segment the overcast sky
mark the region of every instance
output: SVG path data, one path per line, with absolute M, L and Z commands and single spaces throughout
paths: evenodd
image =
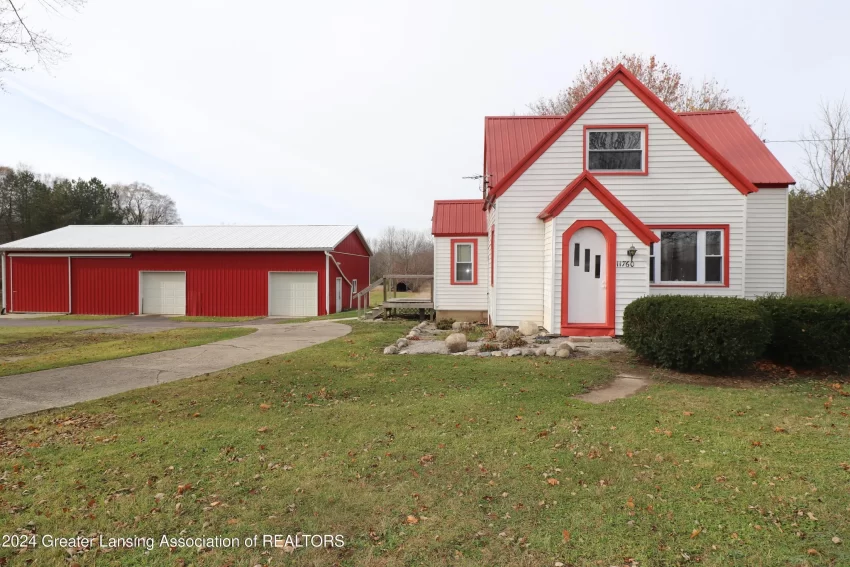
M 715 75 L 733 94 L 744 97 L 769 140 L 797 139 L 816 119 L 819 101 L 839 99 L 847 92 L 850 54 L 846 41 L 850 2 L 600 2 L 531 1 L 329 2 L 178 0 L 90 0 L 80 13 L 46 16 L 36 1 L 26 3 L 32 21 L 64 40 L 72 56 L 49 74 L 39 70 L 5 77 L 7 93 L 0 93 L 0 165 L 25 164 L 41 173 L 100 178 L 108 183 L 143 181 L 176 199 L 184 224 L 359 224 L 370 237 L 389 224 L 428 230 L 434 198 L 479 198 L 478 182 L 461 178 L 482 172 L 483 116 L 527 112 L 526 104 L 568 85 L 583 63 L 622 51 L 654 54 L 696 79 Z M 801 151 L 794 143 L 768 145 L 793 175 L 801 171 Z

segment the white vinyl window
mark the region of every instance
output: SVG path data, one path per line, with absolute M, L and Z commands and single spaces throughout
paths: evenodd
M 586 162 L 587 171 L 595 172 L 643 172 L 645 161 L 644 157 L 645 147 L 645 129 L 588 129 L 586 133 L 587 137 L 586 144 L 587 151 Z
M 650 245 L 650 265 L 649 282 L 655 284 L 676 284 L 713 285 L 724 284 L 724 261 L 728 261 L 723 255 L 725 248 L 724 231 L 719 229 L 660 229 L 653 231 L 660 237 L 661 241 Z
M 454 267 L 455 273 L 455 282 L 470 283 L 474 281 L 473 243 L 455 243 L 455 263 Z
M 352 295 L 356 294 L 358 290 L 358 286 L 357 279 L 352 279 L 351 287 L 351 291 Z

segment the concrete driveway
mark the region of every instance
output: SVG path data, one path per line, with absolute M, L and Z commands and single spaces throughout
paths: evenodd
M 127 391 L 221 370 L 237 365 L 297 350 L 346 335 L 352 330 L 349 326 L 331 322 L 319 321 L 294 324 L 261 324 L 247 323 L 226 325 L 252 327 L 259 329 L 250 335 L 199 346 L 17 375 L 0 377 L 0 419 L 100 398 Z M 116 324 L 115 320 L 84 323 Z M 199 326 L 223 326 L 215 324 L 200 324 Z M 179 324 L 179 326 L 197 326 L 194 324 Z

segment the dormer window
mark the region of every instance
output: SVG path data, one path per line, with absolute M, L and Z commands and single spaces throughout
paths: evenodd
M 619 126 L 615 127 L 603 126 L 585 126 L 585 169 L 595 174 L 623 174 L 642 175 L 646 174 L 646 138 L 647 128 L 643 126 L 637 127 Z

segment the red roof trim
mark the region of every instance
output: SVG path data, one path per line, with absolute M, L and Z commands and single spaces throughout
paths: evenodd
M 583 172 L 569 185 L 556 196 L 553 200 L 538 216 L 541 220 L 548 221 L 558 216 L 575 198 L 582 190 L 587 189 L 613 214 L 646 245 L 660 240 L 658 236 L 623 204 L 592 175 L 587 172 Z
M 491 203 L 505 192 L 540 156 L 606 92 L 618 81 L 622 83 L 717 170 L 744 195 L 759 190 L 723 157 L 699 136 L 675 113 L 621 64 L 620 64 L 562 119 L 560 123 L 545 137 L 493 187 L 488 198 Z

